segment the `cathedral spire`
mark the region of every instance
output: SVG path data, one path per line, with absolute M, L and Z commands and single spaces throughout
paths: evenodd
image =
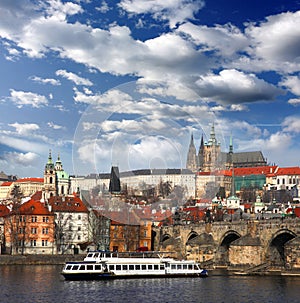
M 194 142 L 193 134 L 192 133 L 191 138 L 188 152 L 186 164 L 186 168 L 191 170 L 192 171 L 197 171 L 198 163 L 196 154 L 196 150 Z
M 52 158 L 51 149 L 49 149 L 48 163 L 47 161 L 48 164 L 52 164 L 53 163 Z

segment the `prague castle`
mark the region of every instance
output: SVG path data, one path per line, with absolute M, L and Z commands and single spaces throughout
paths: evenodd
M 266 166 L 267 162 L 263 155 L 261 151 L 241 152 L 237 153 L 233 153 L 233 149 L 232 138 L 230 140 L 229 150 L 227 153 L 221 151 L 221 146 L 220 142 L 216 138 L 214 124 L 211 129 L 210 136 L 208 142 L 204 142 L 203 135 L 202 136 L 198 154 L 195 147 L 193 135 L 191 135 L 191 139 L 187 156 L 186 168 L 194 172 L 211 172 L 219 170 L 229 169 L 233 167 L 245 167 Z

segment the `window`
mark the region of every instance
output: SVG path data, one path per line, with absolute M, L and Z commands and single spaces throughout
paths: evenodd
M 101 268 L 102 270 L 101 265 L 95 265 L 95 270 L 101 270 Z
M 36 240 L 32 240 L 31 239 L 30 244 L 32 247 L 36 246 Z
M 109 265 L 109 270 L 114 270 L 114 265 Z
M 121 265 L 116 265 L 116 270 L 121 270 Z
M 37 222 L 37 217 L 36 216 L 32 216 L 31 218 L 31 222 L 34 222 L 32 223 Z
M 73 270 L 77 270 L 79 267 L 79 265 L 74 265 L 73 268 Z
M 152 270 L 153 269 L 153 265 L 148 265 L 148 270 Z
M 135 265 L 135 269 L 138 270 L 140 270 L 140 265 Z
M 48 246 L 48 240 L 42 240 L 42 246 Z
M 81 220 L 81 215 L 78 215 L 78 220 Z
M 87 270 L 93 270 L 93 265 L 87 265 Z
M 123 265 L 122 268 L 124 270 L 128 270 L 128 265 Z
M 129 270 L 134 270 L 134 265 L 129 265 Z
M 154 270 L 158 270 L 159 268 L 159 266 L 158 265 L 154 265 Z
M 171 267 L 171 269 L 176 269 L 176 265 L 172 264 Z
M 42 234 L 48 234 L 48 228 L 43 228 L 42 230 Z
M 81 236 L 79 234 L 77 237 L 78 240 L 81 240 Z
M 80 265 L 79 270 L 85 270 L 85 265 Z
M 43 222 L 45 223 L 49 222 L 49 217 L 43 217 Z
M 81 226 L 78 226 L 78 231 L 81 231 Z
M 33 228 L 31 228 L 31 234 L 37 234 L 37 228 L 35 227 Z
M 146 270 L 146 265 L 142 265 L 142 270 Z

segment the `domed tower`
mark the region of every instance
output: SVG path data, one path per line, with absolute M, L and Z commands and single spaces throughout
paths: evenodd
M 49 153 L 48 160 L 45 166 L 44 175 L 44 199 L 49 199 L 51 196 L 55 196 L 56 194 L 56 175 L 55 168 L 54 164 L 52 160 L 51 150 L 49 150 Z
M 56 181 L 57 195 L 61 196 L 70 194 L 69 193 L 70 187 L 70 180 L 69 175 L 68 173 L 64 171 L 62 163 L 60 159 L 60 155 L 58 155 L 58 158 L 55 164 L 56 177 Z

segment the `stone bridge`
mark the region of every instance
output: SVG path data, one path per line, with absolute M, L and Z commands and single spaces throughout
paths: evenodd
M 278 266 L 293 269 L 300 269 L 300 218 L 290 219 L 254 220 L 234 222 L 220 222 L 208 223 L 200 222 L 196 224 L 184 225 L 178 225 L 159 227 L 153 228 L 154 244 L 154 249 L 163 251 L 174 252 L 181 258 L 194 259 L 198 261 L 214 267 L 222 266 L 233 267 L 253 267 L 265 264 L 269 266 Z

